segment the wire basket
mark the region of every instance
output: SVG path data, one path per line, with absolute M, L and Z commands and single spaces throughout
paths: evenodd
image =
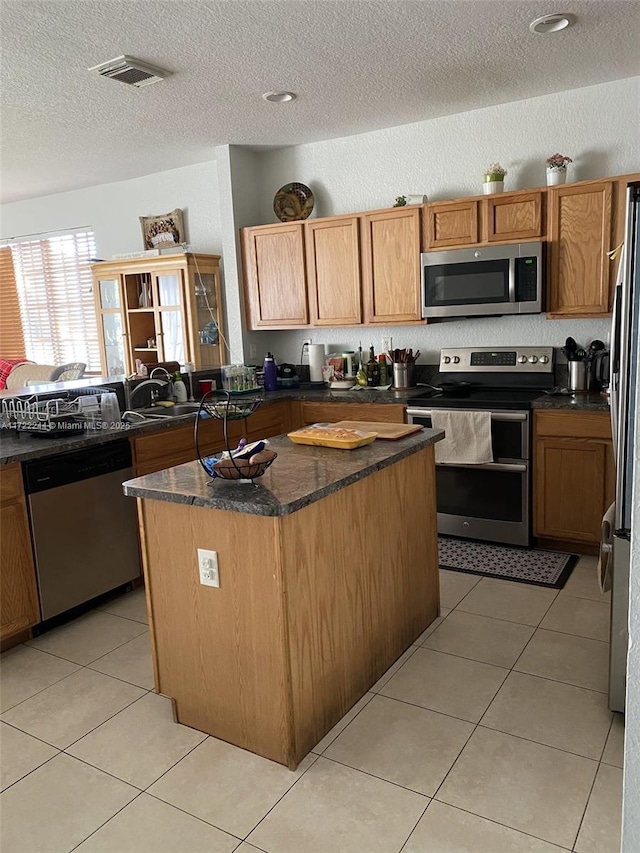
M 255 412 L 263 402 L 263 398 L 253 393 L 240 395 L 229 391 L 216 391 L 207 392 L 201 399 L 194 429 L 195 446 L 199 463 L 208 475 L 214 479 L 218 478 L 227 480 L 251 482 L 264 474 L 276 457 L 260 463 L 252 463 L 247 459 L 238 459 L 233 456 L 229 443 L 228 421 L 245 419 Z M 216 457 L 202 456 L 199 444 L 199 426 L 201 412 L 205 412 L 211 416 L 223 422 L 225 446 L 228 454 L 225 458 L 231 463 L 221 468 L 215 466 L 222 460 Z

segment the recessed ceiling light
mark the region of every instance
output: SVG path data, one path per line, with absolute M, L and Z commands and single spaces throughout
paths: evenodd
M 554 33 L 562 30 L 572 25 L 575 21 L 575 16 L 571 14 L 559 13 L 542 16 L 531 22 L 529 26 L 530 31 L 540 34 Z
M 262 97 L 266 100 L 271 102 L 280 103 L 284 103 L 293 101 L 296 97 L 295 93 L 284 91 L 282 92 L 269 92 L 265 93 Z

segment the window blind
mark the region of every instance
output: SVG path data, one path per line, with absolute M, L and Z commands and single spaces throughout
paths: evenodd
M 21 317 L 11 249 L 3 246 L 0 250 L 0 358 L 25 358 L 25 347 L 21 321 Z
M 26 357 L 39 363 L 60 365 L 71 362 L 83 362 L 87 364 L 87 372 L 100 372 L 100 355 L 91 270 L 89 259 L 96 255 L 94 233 L 88 230 L 79 230 L 72 233 L 44 236 L 38 239 L 25 239 L 9 242 L 14 264 Z

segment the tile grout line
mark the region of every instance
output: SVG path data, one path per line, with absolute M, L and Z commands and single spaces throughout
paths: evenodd
M 92 663 L 94 663 L 126 645 L 144 634 L 144 630 L 137 635 L 119 644 L 105 653 L 100 655 L 96 658 L 86 663 L 80 663 L 76 661 L 65 658 L 60 654 L 56 654 L 50 651 L 46 651 L 30 644 L 27 642 L 20 644 L 39 652 L 43 652 L 59 659 L 78 666 L 87 667 Z M 144 623 L 134 622 L 134 624 L 142 625 Z M 149 628 L 145 625 L 147 633 L 149 633 Z M 125 620 L 129 622 L 134 620 Z M 120 619 L 124 617 L 116 617 Z
M 314 754 L 314 759 L 309 766 L 278 799 L 269 809 L 242 840 L 248 843 L 253 843 L 247 841 L 248 838 L 275 808 L 290 791 L 294 788 L 316 763 L 322 756 Z
M 429 800 L 425 808 L 414 825 L 409 834 L 403 843 L 398 853 L 402 853 L 403 850 L 405 850 L 406 846 L 410 840 L 418 825 L 425 815 L 428 809 L 431 804 L 432 800 L 430 797 Z
M 54 759 L 58 757 L 62 752 L 60 749 L 55 755 L 51 756 L 47 759 L 41 764 L 29 771 L 2 790 L 2 794 L 9 790 L 20 782 L 27 778 L 30 775 L 43 767 Z
M 201 817 L 200 816 L 188 811 L 184 808 L 161 798 L 155 794 L 151 793 L 147 788 L 141 793 L 164 805 L 174 809 L 190 817 L 195 819 L 209 827 L 213 828 L 225 834 L 238 841 L 238 846 L 243 843 L 244 839 Z M 186 754 L 183 758 L 187 758 Z M 177 765 L 173 765 L 172 769 Z M 150 784 L 155 784 L 155 782 Z
M 0 720 L 3 722 L 8 722 L 2 718 L 7 713 L 13 710 L 31 699 L 32 699 L 39 695 L 43 692 L 69 678 L 74 675 L 81 670 L 79 669 L 85 668 L 81 665 L 75 664 L 78 668 L 59 679 L 36 692 L 6 709 L 0 714 Z M 19 727 L 15 726 L 13 727 L 17 728 Z
M 138 793 L 128 802 L 119 809 L 112 815 L 84 838 L 70 849 L 68 853 L 73 853 L 82 844 L 94 835 L 115 817 L 119 814 L 141 796 L 143 792 L 138 790 Z
M 432 799 L 436 800 L 440 791 L 444 785 L 447 779 L 452 772 L 471 739 L 475 734 L 480 726 L 482 720 L 506 681 L 508 677 L 508 673 L 507 675 L 495 692 L 488 704 L 479 721 L 475 724 L 474 728 L 454 761 L 434 794 Z M 520 658 L 539 629 L 537 626 L 520 654 L 512 666 L 509 670 L 509 673 L 514 671 L 514 668 Z M 539 624 L 545 617 L 549 609 L 557 598 L 558 592 L 551 601 L 541 618 Z M 518 832 L 515 827 L 507 827 Z M 484 819 L 488 819 L 481 815 L 477 815 Z M 443 801 L 437 800 L 439 802 L 445 802 Z M 547 839 L 539 839 L 543 840 Z
M 595 785 L 600 765 L 599 762 L 589 790 L 589 793 L 586 799 L 584 807 L 573 842 L 570 849 L 574 850 L 581 830 Z

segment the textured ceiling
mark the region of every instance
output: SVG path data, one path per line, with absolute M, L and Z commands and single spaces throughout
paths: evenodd
M 1 202 L 13 201 L 130 178 L 213 159 L 216 144 L 278 147 L 349 135 L 639 75 L 640 3 L 599 0 L 536 2 L 502 0 L 208 0 L 2 0 Z M 139 90 L 88 72 L 87 68 L 125 53 L 174 72 L 166 81 Z M 574 12 L 577 24 L 553 36 L 530 34 L 528 22 L 544 13 Z M 299 98 L 291 104 L 271 104 L 260 98 L 263 91 L 294 90 Z

